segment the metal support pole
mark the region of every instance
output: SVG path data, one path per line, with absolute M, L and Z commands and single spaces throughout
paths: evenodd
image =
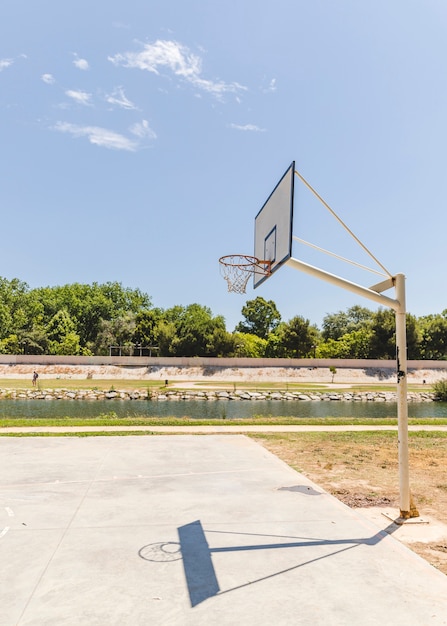
M 419 513 L 411 502 L 409 482 L 408 426 L 407 373 L 406 309 L 405 277 L 402 273 L 392 277 L 391 285 L 386 281 L 381 285 L 375 286 L 386 288 L 394 284 L 396 295 L 396 300 L 385 296 L 378 290 L 366 288 L 291 257 L 286 264 L 293 268 L 374 301 L 395 311 L 396 325 L 396 354 L 397 376 L 397 401 L 398 435 L 399 490 L 400 494 L 400 515 L 404 520 L 413 517 L 418 517 Z
M 397 406 L 398 428 L 398 452 L 399 474 L 400 508 L 400 515 L 404 520 L 418 515 L 417 511 L 412 510 L 411 502 L 409 476 L 408 430 L 407 372 L 406 313 L 405 280 L 404 274 L 396 274 L 395 279 L 396 297 L 399 307 L 395 309 L 396 325 L 396 357 L 397 379 Z

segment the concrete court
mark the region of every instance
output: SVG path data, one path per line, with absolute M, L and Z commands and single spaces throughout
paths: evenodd
M 0 626 L 40 626 L 255 625 L 364 626 L 380 624 L 415 626 L 447 624 L 447 578 L 361 514 L 353 511 L 243 435 L 0 438 Z

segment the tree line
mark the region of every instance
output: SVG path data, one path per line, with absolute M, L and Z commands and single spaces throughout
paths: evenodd
M 77 283 L 61 286 L 30 289 L 28 285 L 18 279 L 0 278 L 0 354 L 108 355 L 112 346 L 120 346 L 120 354 L 153 354 L 165 356 L 253 357 L 395 359 L 395 313 L 387 309 L 372 310 L 359 306 L 324 316 L 321 329 L 299 314 L 284 322 L 274 302 L 260 297 L 247 301 L 240 312 L 242 318 L 232 333 L 227 330 L 224 316 L 214 314 L 208 307 L 197 304 L 162 309 L 153 306 L 150 296 L 137 289 L 126 288 L 117 282 L 82 284 Z M 407 314 L 408 359 L 447 359 L 447 309 L 441 313 L 418 317 Z

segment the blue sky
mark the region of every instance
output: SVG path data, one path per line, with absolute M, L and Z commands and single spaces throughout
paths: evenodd
M 0 24 L 1 225 L 0 276 L 24 280 L 31 287 L 113 281 L 148 292 L 155 307 L 199 303 L 224 316 L 230 331 L 240 319 L 244 302 L 258 296 L 274 300 L 284 320 L 300 314 L 319 326 L 324 316 L 358 304 L 376 310 L 377 304 L 285 267 L 254 291 L 249 287 L 245 296 L 229 294 L 219 272 L 218 257 L 230 253 L 253 253 L 254 218 L 291 161 L 351 229 L 390 272 L 407 276 L 407 310 L 418 317 L 447 309 L 445 288 L 447 99 L 447 6 L 444 0 L 312 0 L 227 0 L 115 1 L 3 0 Z M 363 264 L 364 252 L 345 239 L 337 224 L 296 182 L 294 235 Z M 321 261 L 299 245 L 293 255 L 368 287 L 378 281 L 375 276 L 357 277 L 358 270 L 325 256 Z

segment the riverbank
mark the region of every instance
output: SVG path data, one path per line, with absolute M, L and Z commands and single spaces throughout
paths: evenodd
M 0 400 L 17 400 L 46 401 L 69 400 L 77 401 L 119 400 L 123 401 L 144 400 L 157 402 L 176 401 L 269 401 L 312 402 L 328 401 L 359 402 L 397 402 L 397 393 L 392 391 L 358 391 L 352 392 L 347 390 L 342 392 L 324 391 L 314 391 L 310 393 L 295 391 L 266 390 L 262 391 L 235 390 L 212 390 L 174 389 L 162 388 L 157 390 L 151 389 L 113 389 L 106 391 L 98 389 L 14 389 L 0 389 Z M 435 395 L 431 392 L 408 392 L 407 397 L 409 402 L 435 402 Z

